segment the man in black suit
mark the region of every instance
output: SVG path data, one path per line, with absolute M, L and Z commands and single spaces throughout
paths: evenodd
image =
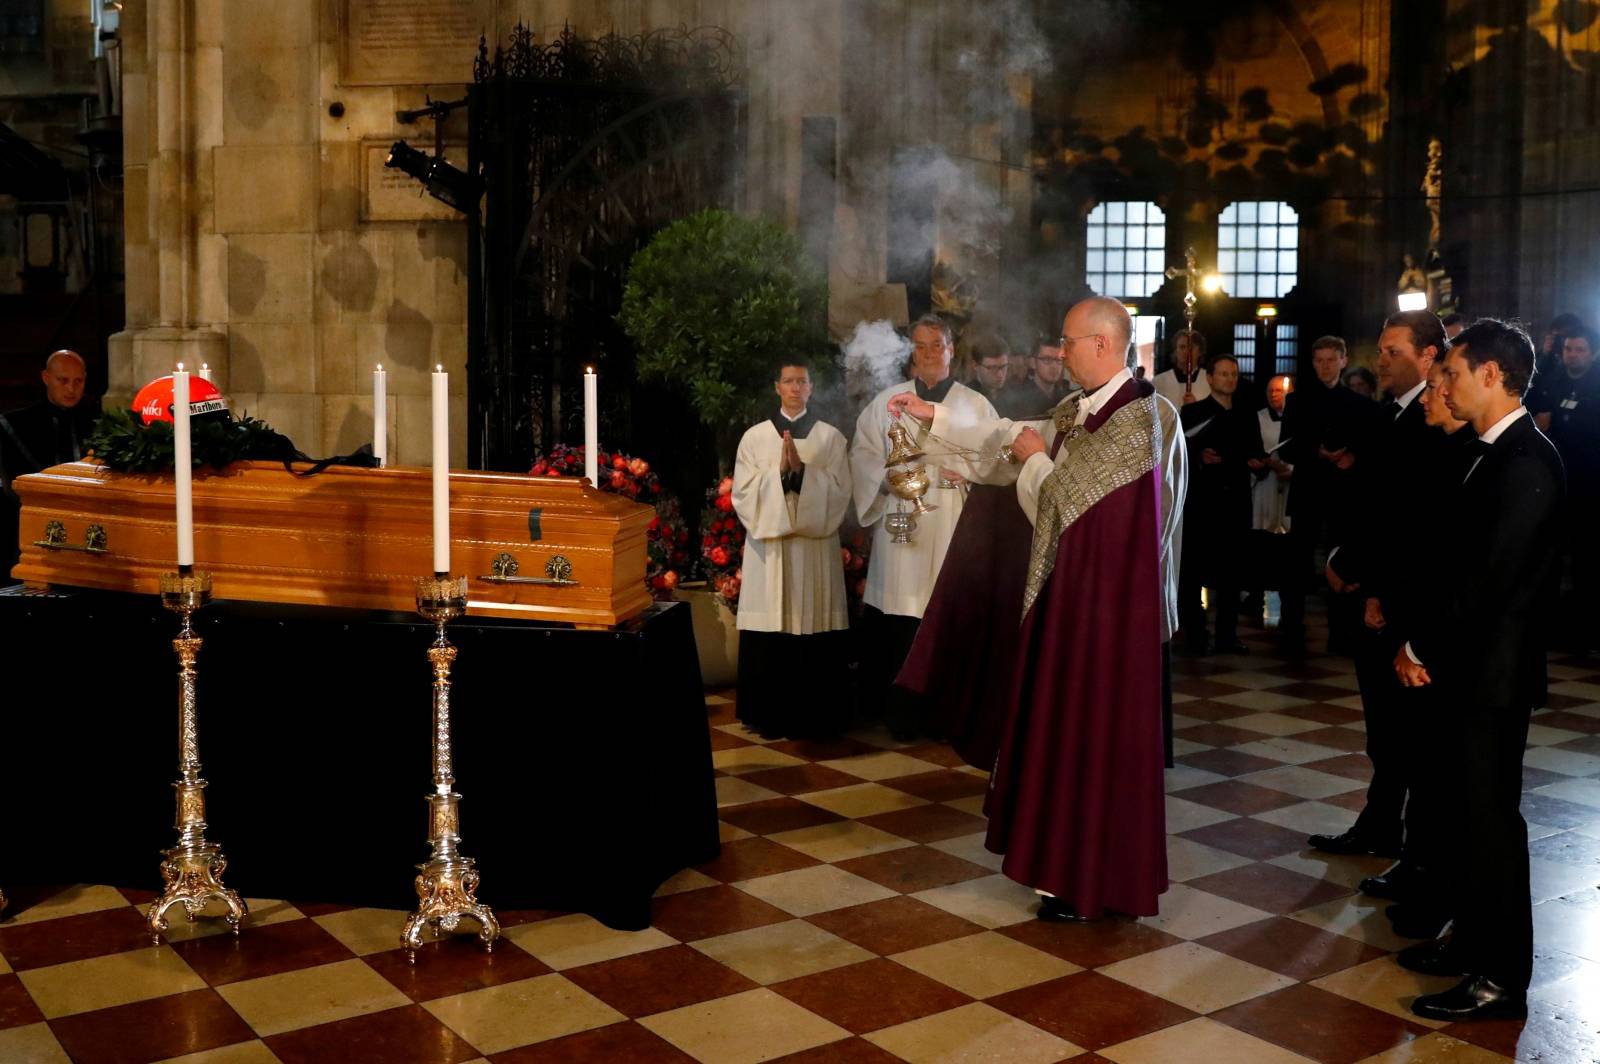
M 50 355 L 40 373 L 46 397 L 35 404 L 0 415 L 0 586 L 10 582 L 9 573 L 18 560 L 20 501 L 11 484 L 18 477 L 83 457 L 84 447 L 100 411 L 99 400 L 85 395 L 86 370 L 83 358 L 72 350 L 59 350 Z
M 1366 727 L 1367 752 L 1374 768 L 1364 809 L 1350 829 L 1339 835 L 1311 835 L 1309 845 L 1324 852 L 1400 856 L 1404 837 L 1415 833 L 1415 825 L 1404 822 L 1414 766 L 1429 753 L 1415 726 L 1419 719 L 1419 695 L 1400 686 L 1392 666 L 1397 648 L 1382 609 L 1392 587 L 1424 558 L 1427 514 L 1417 512 L 1428 496 L 1417 490 L 1437 473 L 1445 436 L 1428 427 L 1420 400 L 1430 368 L 1446 347 L 1442 323 L 1430 310 L 1399 312 L 1386 320 L 1378 341 L 1378 381 L 1389 398 L 1382 404 L 1362 458 L 1362 489 L 1359 508 L 1341 542 L 1331 550 L 1325 573 L 1330 589 L 1363 605 L 1363 623 L 1355 656 Z M 1361 884 L 1364 892 L 1398 899 L 1419 876 L 1418 862 L 1409 861 Z M 1414 937 L 1432 938 L 1439 927 L 1430 927 Z
M 1433 686 L 1450 713 L 1451 726 L 1436 736 L 1433 755 L 1450 768 L 1454 791 L 1451 808 L 1448 881 L 1455 887 L 1453 936 L 1403 950 L 1398 961 L 1410 970 L 1465 977 L 1449 991 L 1419 997 L 1411 1007 L 1416 1014 L 1441 1021 L 1524 1017 L 1532 965 L 1533 937 L 1526 824 L 1520 813 L 1522 762 L 1532 709 L 1543 700 L 1546 684 L 1546 624 L 1558 591 L 1560 537 L 1565 495 L 1564 472 L 1556 449 L 1540 432 L 1521 402 L 1535 363 L 1532 341 L 1519 327 L 1484 318 L 1463 331 L 1448 349 L 1443 396 L 1453 415 L 1473 425 L 1478 450 L 1453 498 L 1454 527 L 1436 562 L 1444 591 L 1412 622 L 1393 666 L 1406 687 Z

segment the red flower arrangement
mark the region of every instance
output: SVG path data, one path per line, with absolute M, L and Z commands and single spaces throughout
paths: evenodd
M 729 608 L 736 613 L 742 584 L 742 557 L 746 534 L 734 510 L 732 496 L 732 477 L 723 477 L 706 492 L 707 503 L 701 519 L 701 557 L 707 582 Z
M 646 577 L 647 585 L 656 598 L 669 599 L 690 566 L 690 534 L 676 499 L 663 493 L 658 476 L 650 470 L 649 462 L 636 457 L 602 451 L 597 454 L 597 487 L 653 506 L 656 513 L 647 530 L 648 563 Z M 584 476 L 585 448 L 561 444 L 535 460 L 529 472 L 536 476 Z

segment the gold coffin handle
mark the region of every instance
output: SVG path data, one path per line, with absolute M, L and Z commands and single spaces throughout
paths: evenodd
M 508 552 L 501 552 L 491 563 L 491 574 L 480 576 L 479 581 L 497 584 L 521 584 L 541 586 L 577 586 L 579 582 L 571 579 L 572 563 L 563 555 L 553 555 L 545 565 L 546 577 L 531 577 L 518 575 L 519 564 L 514 556 Z
M 66 525 L 58 520 L 52 520 L 46 523 L 43 539 L 34 541 L 31 545 L 53 551 L 72 551 L 93 554 L 103 554 L 108 553 L 106 530 L 102 524 L 92 523 L 86 527 L 84 544 L 80 545 L 68 543 Z

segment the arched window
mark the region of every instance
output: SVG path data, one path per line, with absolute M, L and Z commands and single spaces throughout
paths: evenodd
M 1165 215 L 1154 202 L 1101 202 L 1089 214 L 1086 225 L 1085 282 L 1098 294 L 1120 299 L 1148 297 L 1162 284 L 1165 265 Z
M 1296 285 L 1298 277 L 1299 220 L 1296 211 L 1286 203 L 1267 201 L 1241 201 L 1229 205 L 1220 215 L 1218 227 L 1218 268 L 1226 294 L 1239 298 L 1280 298 Z

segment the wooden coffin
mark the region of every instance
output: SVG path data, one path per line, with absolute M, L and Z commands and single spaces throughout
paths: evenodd
M 333 468 L 311 478 L 294 477 L 278 464 L 242 461 L 221 472 L 197 470 L 193 481 L 196 567 L 210 572 L 218 598 L 408 611 L 415 610 L 415 580 L 431 572 L 431 476 L 426 468 Z M 591 488 L 577 479 L 457 471 L 451 474 L 452 570 L 469 578 L 469 614 L 613 626 L 643 611 L 652 602 L 645 585 L 649 507 Z M 77 461 L 16 479 L 14 487 L 21 499 L 21 558 L 12 575 L 31 586 L 64 585 L 156 594 L 160 575 L 176 568 L 173 478 L 114 473 L 95 463 Z

